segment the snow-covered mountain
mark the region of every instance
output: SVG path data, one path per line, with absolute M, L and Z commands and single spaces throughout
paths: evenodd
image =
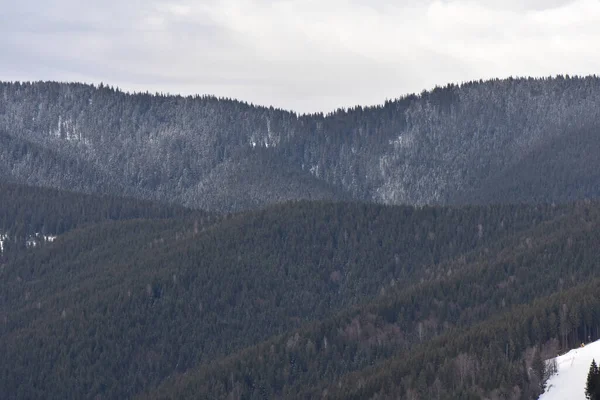
M 391 204 L 556 203 L 600 197 L 600 77 L 581 78 L 510 79 L 452 85 L 401 98 L 375 107 L 357 107 L 328 114 L 303 115 L 210 96 L 189 97 L 126 93 L 104 86 L 47 82 L 27 83 L 0 82 L 0 181 L 78 191 L 150 199 L 214 211 L 239 211 L 291 200 L 357 200 Z
M 585 386 L 588 373 L 592 360 L 600 361 L 600 341 L 596 341 L 581 348 L 575 349 L 563 355 L 556 358 L 558 372 L 548 380 L 545 393 L 540 396 L 538 400 L 585 400 Z

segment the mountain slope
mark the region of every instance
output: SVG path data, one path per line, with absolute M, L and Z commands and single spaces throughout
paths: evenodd
M 600 209 L 596 206 L 574 210 L 573 214 L 520 233 L 466 260 L 461 258 L 432 267 L 437 278 L 405 288 L 387 287 L 387 295 L 362 305 L 239 352 L 221 361 L 209 364 L 170 380 L 157 391 L 147 394 L 151 398 L 191 398 L 198 396 L 261 398 L 265 397 L 316 398 L 327 392 L 329 398 L 514 398 L 537 398 L 541 387 L 541 373 L 533 374 L 529 369 L 536 354 L 545 358 L 555 355 L 559 348 L 569 348 L 599 334 L 597 317 L 600 305 L 595 295 L 600 283 L 595 277 L 599 267 L 595 249 L 599 243 Z M 462 377 L 456 374 L 461 363 L 466 363 Z M 520 393 L 513 397 L 513 388 Z
M 552 203 L 599 197 L 599 161 L 593 155 L 600 142 L 600 80 L 596 77 L 575 78 L 563 77 L 548 79 L 511 79 L 450 85 L 388 102 L 377 107 L 340 110 L 325 116 L 320 114 L 299 116 L 290 112 L 211 97 L 189 97 L 123 93 L 108 87 L 46 82 L 30 83 L 0 83 L 0 130 L 14 142 L 37 146 L 41 150 L 26 158 L 3 152 L 0 158 L 0 171 L 13 182 L 139 197 L 218 211 L 240 210 L 260 207 L 289 199 L 330 199 L 347 198 L 391 204 L 448 204 L 538 202 Z
M 379 366 L 346 376 L 335 384 L 326 382 L 315 390 L 303 393 L 298 397 L 308 397 L 326 391 L 332 399 L 355 399 L 374 398 L 389 399 L 401 397 L 423 398 L 500 399 L 537 399 L 541 392 L 543 369 L 543 357 L 557 350 L 556 339 L 564 328 L 555 326 L 557 319 L 562 318 L 575 338 L 580 335 L 585 327 L 596 322 L 593 315 L 600 311 L 600 303 L 595 295 L 600 286 L 599 279 L 591 279 L 589 283 L 578 285 L 570 290 L 539 298 L 535 302 L 517 307 L 506 313 L 466 329 L 443 336 L 419 347 L 412 353 L 396 357 Z M 585 316 L 581 319 L 571 319 L 571 313 Z M 565 315 L 564 309 L 569 310 L 569 314 Z
M 20 232 L 26 233 L 43 232 L 54 234 L 61 234 L 80 226 L 110 220 L 153 219 L 185 217 L 202 217 L 209 218 L 210 214 L 200 211 L 187 209 L 182 207 L 112 196 L 96 196 L 52 189 L 13 184 L 0 183 L 0 230 L 11 233 Z
M 83 192 L 92 192 L 122 194 L 124 190 L 119 181 L 100 172 L 83 159 L 74 154 L 66 155 L 60 152 L 30 141 L 26 138 L 17 138 L 5 132 L 0 127 L 0 154 L 2 178 L 0 182 L 10 182 L 33 186 L 55 187 Z
M 564 215 L 565 208 L 508 206 L 460 208 L 420 208 L 300 202 L 196 225 L 202 217 L 100 222 L 61 235 L 55 242 L 23 254 L 4 265 L 0 273 L 0 345 L 4 360 L 0 390 L 16 397 L 86 397 L 90 396 L 129 397 L 159 385 L 167 377 L 216 360 L 271 337 L 332 316 L 343 309 L 364 303 L 393 287 L 400 289 L 449 273 L 442 263 L 457 256 L 461 259 L 453 270 L 498 241 Z M 35 374 L 27 366 L 36 365 Z
M 231 212 L 258 208 L 273 203 L 281 203 L 294 200 L 348 200 L 352 197 L 341 189 L 316 178 L 307 171 L 297 169 L 272 149 L 258 149 L 238 158 L 234 161 L 225 161 L 211 171 L 206 178 L 196 186 L 185 191 L 182 195 L 182 203 L 192 203 L 197 199 L 203 199 L 203 208 Z
M 600 181 L 600 171 L 597 164 L 597 156 L 600 152 L 600 131 L 592 126 L 571 131 L 530 149 L 516 164 L 511 166 L 506 170 L 499 171 L 486 182 L 480 190 L 459 194 L 454 200 L 459 203 L 489 203 L 497 199 L 510 199 L 515 202 L 531 202 L 535 203 L 552 201 L 557 202 L 564 202 L 580 199 L 597 197 L 598 185 Z

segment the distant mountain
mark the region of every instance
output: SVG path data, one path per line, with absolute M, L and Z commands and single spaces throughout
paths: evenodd
M 250 105 L 237 101 L 205 96 L 184 97 L 142 93 L 129 95 L 106 86 L 46 82 L 32 83 L 0 83 L 0 173 L 3 181 L 97 193 L 133 196 L 217 211 L 233 211 L 251 209 L 286 200 L 315 199 L 374 201 L 389 204 L 457 204 L 511 202 L 549 203 L 599 197 L 600 188 L 600 92 L 599 77 L 560 77 L 549 79 L 507 79 L 448 86 L 386 102 L 383 106 L 339 110 L 330 114 L 298 115 L 292 112 Z

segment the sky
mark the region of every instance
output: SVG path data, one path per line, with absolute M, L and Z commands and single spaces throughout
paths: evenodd
M 108 84 L 124 90 L 187 94 L 209 94 L 301 112 L 329 112 L 341 107 L 379 104 L 388 99 L 450 83 L 509 76 L 552 76 L 557 74 L 586 75 L 600 73 L 600 0 L 395 0 L 192 0 L 169 1 L 137 0 L 0 0 L 0 81 L 58 80 Z

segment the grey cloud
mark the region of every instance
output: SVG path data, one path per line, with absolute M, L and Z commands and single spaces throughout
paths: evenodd
M 595 73 L 600 67 L 600 57 L 592 52 L 600 35 L 600 2 L 596 0 L 497 1 L 493 0 L 436 0 L 424 1 L 340 0 L 318 1 L 292 0 L 122 1 L 26 0 L 0 6 L 0 51 L 6 61 L 0 64 L 0 79 L 45 79 L 102 81 L 133 90 L 213 94 L 303 111 L 330 110 L 341 106 L 380 103 L 384 100 L 440 84 L 497 76 Z

